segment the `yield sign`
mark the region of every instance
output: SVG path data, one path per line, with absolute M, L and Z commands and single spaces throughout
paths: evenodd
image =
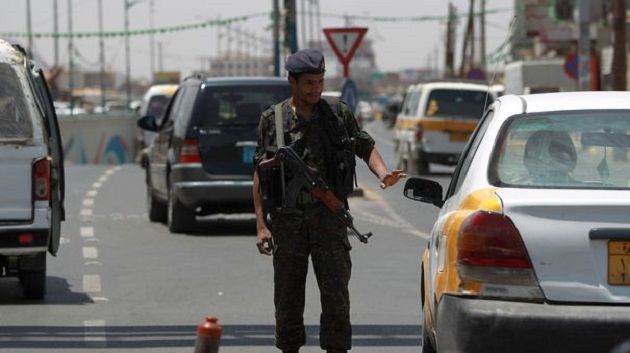
M 368 29 L 368 28 L 353 27 L 351 28 L 330 28 L 322 29 L 328 41 L 340 62 L 344 65 L 344 76 L 347 77 L 347 68 L 349 63 L 353 57 Z

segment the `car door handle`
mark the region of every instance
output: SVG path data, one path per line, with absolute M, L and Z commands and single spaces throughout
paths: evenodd
M 630 240 L 630 228 L 594 228 L 589 231 L 589 239 L 596 240 Z

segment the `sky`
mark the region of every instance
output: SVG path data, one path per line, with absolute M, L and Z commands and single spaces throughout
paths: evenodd
M 320 0 L 321 18 L 322 27 L 345 27 L 345 19 L 329 17 L 324 14 L 397 17 L 399 21 L 353 20 L 349 25 L 369 28 L 366 38 L 372 39 L 376 55 L 376 63 L 379 71 L 395 71 L 425 67 L 428 62 L 435 63 L 436 59 L 429 59 L 437 54 L 439 67 L 444 66 L 445 20 L 411 21 L 404 19 L 414 16 L 446 16 L 449 2 L 444 0 Z M 154 28 L 191 24 L 218 18 L 222 19 L 271 12 L 272 0 L 154 0 Z M 215 56 L 218 50 L 226 51 L 227 40 L 218 41 L 217 26 L 208 28 L 161 34 L 155 35 L 155 41 L 162 43 L 162 69 L 167 70 L 178 70 L 186 75 L 197 69 L 207 68 L 207 57 Z M 58 0 L 59 12 L 59 32 L 68 32 L 68 3 L 72 2 L 73 32 L 98 32 L 98 0 Z M 0 32 L 27 32 L 27 0 L 0 0 Z M 130 38 L 131 56 L 131 75 L 135 78 L 150 78 L 151 59 L 150 38 L 147 34 Z M 487 52 L 490 53 L 505 41 L 512 15 L 511 11 L 487 15 Z M 73 40 L 77 51 L 75 65 L 88 70 L 99 70 L 99 52 L 98 37 Z M 53 32 L 53 0 L 31 0 L 31 20 L 33 32 Z M 103 0 L 104 31 L 120 31 L 124 29 L 124 0 Z M 105 59 L 108 69 L 125 72 L 125 50 L 123 37 L 105 38 Z M 270 43 L 272 37 L 270 16 L 260 15 L 235 25 L 243 32 L 250 33 Z M 129 10 L 130 30 L 150 29 L 150 0 L 130 0 L 136 2 Z M 54 63 L 53 38 L 34 39 L 34 51 L 46 67 Z M 486 0 L 486 9 L 510 9 L 513 5 L 513 0 Z M 68 64 L 68 40 L 59 39 L 60 64 Z M 460 52 L 466 21 L 461 19 L 458 27 L 456 52 Z M 450 0 L 460 13 L 468 13 L 469 0 Z M 27 38 L 3 38 L 23 43 L 26 47 Z M 298 9 L 308 0 L 297 0 Z M 252 45 L 252 50 L 265 51 L 262 44 L 257 49 Z M 307 22 L 306 31 L 307 38 L 311 32 Z M 298 37 L 303 34 L 302 28 L 298 28 Z M 234 38 L 231 45 L 236 45 Z

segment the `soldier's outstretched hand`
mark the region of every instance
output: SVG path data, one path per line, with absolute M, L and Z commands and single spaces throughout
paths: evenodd
M 387 187 L 395 185 L 400 179 L 406 178 L 406 172 L 405 174 L 403 170 L 394 170 L 392 171 L 387 173 L 384 178 L 383 177 L 380 183 L 380 185 L 381 189 L 386 189 Z

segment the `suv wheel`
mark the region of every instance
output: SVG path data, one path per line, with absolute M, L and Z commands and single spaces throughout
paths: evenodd
M 176 195 L 171 191 L 168 204 L 168 214 L 167 221 L 169 229 L 172 233 L 183 233 L 193 228 L 195 224 L 195 211 L 190 209 L 184 205 L 178 200 Z
M 45 295 L 46 289 L 46 253 L 41 253 L 43 254 L 37 256 L 43 256 L 44 265 L 43 269 L 33 270 L 19 270 L 19 276 L 22 286 L 23 290 L 23 294 L 26 299 L 43 299 Z
M 165 222 L 167 218 L 167 205 L 155 198 L 152 189 L 150 178 L 147 175 L 147 208 L 149 220 L 152 222 Z

